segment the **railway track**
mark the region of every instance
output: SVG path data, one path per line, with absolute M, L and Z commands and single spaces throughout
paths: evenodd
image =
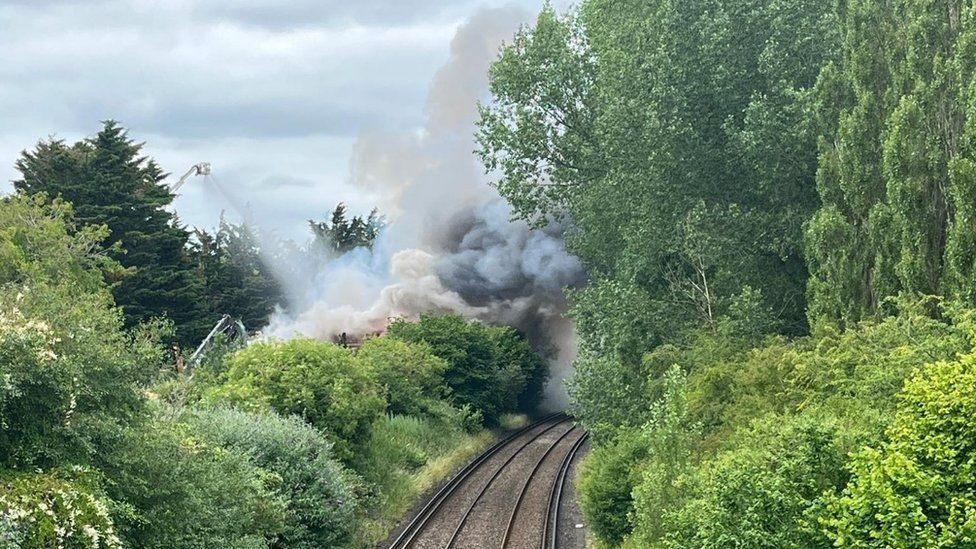
M 514 432 L 503 438 L 463 468 L 432 496 L 426 504 L 389 545 L 390 549 L 465 549 L 472 548 L 529 549 L 571 549 L 566 543 L 559 545 L 560 510 L 567 505 L 564 495 L 571 465 L 585 442 L 587 435 L 564 414 L 553 414 Z

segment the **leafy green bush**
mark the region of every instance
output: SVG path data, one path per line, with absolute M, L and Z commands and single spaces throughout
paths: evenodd
M 222 384 L 207 391 L 206 400 L 230 402 L 246 410 L 259 410 L 269 407 L 284 415 L 296 414 L 333 437 L 337 457 L 347 464 L 352 462 L 355 448 L 367 440 L 372 423 L 382 415 L 386 407 L 382 389 L 371 371 L 358 362 L 350 350 L 328 343 L 305 339 L 297 339 L 286 342 L 257 343 L 237 352 L 229 358 L 229 365 Z
M 632 493 L 640 478 L 641 465 L 648 455 L 648 449 L 642 433 L 638 430 L 621 431 L 612 442 L 596 447 L 583 461 L 579 487 L 581 508 L 593 533 L 605 543 L 618 544 L 631 532 L 632 527 L 629 518 L 634 509 Z
M 301 549 L 346 546 L 356 530 L 357 496 L 357 480 L 333 458 L 332 444 L 317 430 L 295 417 L 284 418 L 273 413 L 249 413 L 231 409 L 188 411 L 184 417 L 196 435 L 209 443 L 246 457 L 254 465 L 277 477 L 269 487 L 285 505 L 284 527 L 270 546 L 278 548 Z
M 120 313 L 115 307 L 102 279 L 102 270 L 113 267 L 98 251 L 98 242 L 105 232 L 95 229 L 75 230 L 71 222 L 71 209 L 59 200 L 45 207 L 42 198 L 29 199 L 19 195 L 0 201 L 0 404 L 0 467 L 51 467 L 66 463 L 87 463 L 91 455 L 101 449 L 138 411 L 143 401 L 139 388 L 158 369 L 162 355 L 154 340 L 160 331 L 157 324 L 128 333 L 124 332 Z
M 23 549 L 44 549 L 54 547 L 69 549 L 104 549 L 119 548 L 123 546 L 116 533 L 105 497 L 96 489 L 90 472 L 79 468 L 70 472 L 21 474 L 7 475 L 0 479 L 0 547 Z
M 676 480 L 688 470 L 700 435 L 698 426 L 690 421 L 686 397 L 686 377 L 679 367 L 673 366 L 664 375 L 664 388 L 662 396 L 650 406 L 645 424 L 638 428 L 620 429 L 609 444 L 598 445 L 584 463 L 580 483 L 581 507 L 595 534 L 606 544 L 618 545 L 630 534 L 636 522 L 642 529 L 644 538 L 653 538 L 651 534 L 660 530 L 660 525 L 652 519 L 659 519 L 661 511 L 675 506 L 684 499 L 684 492 L 676 486 Z M 638 521 L 636 504 L 656 510 L 654 515 L 645 514 Z
M 510 397 L 516 399 L 506 404 L 507 409 L 534 410 L 540 403 L 549 373 L 547 364 L 523 336 L 511 328 L 502 326 L 491 326 L 488 330 L 496 348 L 496 360 L 502 372 L 507 372 L 508 383 L 504 385 L 510 392 Z
M 821 506 L 820 498 L 825 491 L 832 491 L 842 485 L 846 477 L 842 468 L 844 456 L 835 445 L 833 425 L 818 418 L 794 419 L 772 416 L 754 424 L 747 432 L 741 434 L 742 440 L 732 449 L 704 462 L 695 470 L 677 478 L 675 487 L 686 495 L 680 505 L 661 507 L 655 482 L 643 485 L 636 491 L 637 544 L 644 546 L 659 545 L 672 548 L 729 546 L 747 548 L 827 548 L 832 545 L 820 532 L 816 518 Z
M 432 406 L 447 395 L 448 389 L 442 376 L 448 367 L 447 362 L 431 353 L 430 347 L 422 343 L 412 343 L 388 337 L 373 337 L 365 341 L 356 356 L 368 369 L 374 373 L 379 383 L 386 389 L 388 406 L 387 411 L 392 414 L 422 415 L 430 413 Z
M 495 424 L 502 413 L 516 409 L 523 394 L 530 400 L 540 391 L 545 379 L 545 366 L 519 335 L 509 328 L 490 327 L 476 321 L 468 321 L 458 315 L 429 315 L 422 315 L 418 322 L 397 321 L 390 326 L 387 336 L 413 343 L 426 343 L 435 355 L 446 361 L 448 365 L 444 378 L 451 391 L 453 401 L 460 406 L 467 405 L 481 413 L 486 423 Z
M 898 401 L 897 417 L 887 432 L 888 440 L 876 448 L 868 448 L 855 455 L 850 466 L 853 478 L 843 493 L 832 502 L 824 521 L 836 546 L 925 548 L 934 547 L 972 547 L 976 538 L 976 387 L 976 352 L 953 361 L 934 363 L 907 383 Z
M 588 522 L 605 541 L 644 547 L 664 546 L 689 547 L 722 545 L 725 541 L 744 547 L 780 546 L 819 547 L 829 543 L 816 523 L 824 508 L 823 496 L 845 484 L 844 457 L 868 444 L 878 444 L 895 415 L 895 402 L 904 382 L 932 360 L 946 360 L 973 347 L 973 311 L 949 305 L 932 308 L 924 303 L 898 302 L 898 314 L 842 332 L 824 328 L 815 336 L 791 340 L 778 336 L 766 338 L 762 346 L 750 349 L 754 337 L 739 338 L 721 330 L 700 332 L 684 346 L 665 345 L 646 355 L 639 369 L 631 373 L 613 358 L 589 359 L 585 354 L 576 371 L 586 378 L 575 387 L 586 389 L 580 410 L 597 446 L 593 458 L 606 467 L 617 467 L 617 477 L 584 469 L 582 495 Z M 640 448 L 615 448 L 620 431 L 641 433 L 630 441 Z M 674 394 L 684 394 L 685 403 L 662 415 L 661 407 L 675 401 Z M 643 399 L 627 399 L 631 382 L 641 389 Z M 678 372 L 688 372 L 683 391 L 675 393 Z M 628 466 L 637 468 L 638 481 L 627 481 Z M 612 510 L 613 501 L 627 502 L 631 494 L 635 503 Z M 616 523 L 615 531 L 600 525 Z
M 31 285 L 53 282 L 73 286 L 77 293 L 99 293 L 105 289 L 102 271 L 119 272 L 119 266 L 105 255 L 98 245 L 108 236 L 108 229 L 99 226 L 75 227 L 74 212 L 70 204 L 59 199 L 49 201 L 43 193 L 31 196 L 19 193 L 0 199 L 0 284 Z
M 177 420 L 175 411 L 162 409 L 152 418 L 127 430 L 119 447 L 109 455 L 101 456 L 98 464 L 106 478 L 106 489 L 110 497 L 119 503 L 116 519 L 119 534 L 127 546 L 146 548 L 228 548 L 254 549 L 268 547 L 285 529 L 287 503 L 274 491 L 282 482 L 282 477 L 254 466 L 245 455 L 206 441 L 188 424 Z
M 155 337 L 131 336 L 122 331 L 121 318 L 103 294 L 74 294 L 71 288 L 37 286 L 16 292 L 11 289 L 0 289 L 0 424 L 0 465 L 53 467 L 62 463 L 84 463 L 139 411 L 143 400 L 139 387 L 158 366 L 161 356 L 153 341 Z
M 625 364 L 610 356 L 583 351 L 574 363 L 574 374 L 567 384 L 569 394 L 573 401 L 577 416 L 596 444 L 601 444 L 611 440 L 618 429 L 624 427 L 639 427 L 647 418 L 648 380 L 640 368 Z

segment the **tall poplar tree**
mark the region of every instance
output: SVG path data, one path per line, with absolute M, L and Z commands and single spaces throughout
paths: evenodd
M 976 190 L 973 167 L 971 107 L 973 94 L 973 4 L 963 0 L 854 0 L 838 4 L 843 38 L 842 60 L 825 68 L 820 77 L 816 113 L 821 129 L 818 189 L 823 206 L 806 226 L 807 257 L 812 276 L 809 286 L 810 319 L 848 324 L 885 310 L 885 300 L 902 292 L 964 298 L 974 303 L 973 269 L 976 252 L 974 205 Z

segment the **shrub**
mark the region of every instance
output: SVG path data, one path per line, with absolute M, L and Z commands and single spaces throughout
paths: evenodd
M 448 389 L 442 376 L 449 366 L 446 361 L 432 354 L 430 347 L 423 343 L 412 343 L 388 337 L 374 337 L 366 340 L 358 352 L 357 357 L 376 377 L 379 383 L 386 389 L 388 406 L 387 411 L 392 414 L 420 415 L 429 414 L 434 403 L 447 395 Z
M 459 406 L 468 405 L 482 414 L 486 423 L 496 424 L 501 414 L 516 407 L 520 396 L 529 388 L 534 391 L 539 383 L 544 382 L 544 374 L 540 374 L 540 359 L 518 341 L 522 338 L 508 328 L 492 328 L 475 321 L 467 321 L 459 315 L 422 315 L 418 322 L 397 321 L 389 327 L 388 336 L 409 342 L 427 344 L 435 355 L 446 361 L 448 365 L 444 378 L 452 392 L 452 399 Z M 532 379 L 534 386 L 527 385 Z
M 850 466 L 853 478 L 843 493 L 832 502 L 824 521 L 836 546 L 925 548 L 930 547 L 971 547 L 976 539 L 976 421 L 976 354 L 969 354 L 955 361 L 935 363 L 907 383 L 899 401 L 896 419 L 887 432 L 888 441 L 876 448 L 869 448 L 855 455 Z
M 99 549 L 122 548 L 122 543 L 116 534 L 105 497 L 95 487 L 88 471 L 77 469 L 70 472 L 50 473 L 17 474 L 0 479 L 0 547 L 24 549 L 43 549 L 53 547 L 69 549 Z
M 508 382 L 506 386 L 510 387 L 511 395 L 514 400 L 507 403 L 505 408 L 532 411 L 540 404 L 548 375 L 548 365 L 523 336 L 512 328 L 501 326 L 487 327 L 496 347 L 496 358 L 500 371 L 508 373 Z
M 298 339 L 285 342 L 256 343 L 229 357 L 229 365 L 223 384 L 208 391 L 207 401 L 224 400 L 249 410 L 259 410 L 268 406 L 280 413 L 299 415 L 334 438 L 336 454 L 345 464 L 352 461 L 355 448 L 367 440 L 371 424 L 382 415 L 386 406 L 380 386 L 371 372 L 359 363 L 350 350 L 328 343 L 305 339 Z
M 594 442 L 599 445 L 610 441 L 619 427 L 639 427 L 647 418 L 648 399 L 646 378 L 638 369 L 622 363 L 611 356 L 598 355 L 584 350 L 574 364 L 574 373 L 567 386 L 578 416 Z
M 679 367 L 673 366 L 663 376 L 663 395 L 649 408 L 647 422 L 641 427 L 620 430 L 609 445 L 598 446 L 584 463 L 580 484 L 581 507 L 596 535 L 607 544 L 620 544 L 631 532 L 635 522 L 643 529 L 643 538 L 654 539 L 660 530 L 659 518 L 661 511 L 674 506 L 685 497 L 675 482 L 690 468 L 693 452 L 700 433 L 697 425 L 690 422 L 685 392 L 686 378 Z M 638 517 L 638 504 L 644 509 L 653 509 L 653 513 Z
M 614 545 L 621 543 L 630 532 L 632 528 L 628 518 L 633 511 L 632 493 L 640 478 L 640 466 L 643 460 L 647 458 L 648 450 L 644 439 L 639 430 L 624 430 L 610 444 L 596 447 L 585 459 L 582 465 L 579 488 L 581 508 L 593 533 L 603 542 Z
M 29 199 L 20 195 L 0 200 L 0 428 L 0 467 L 52 467 L 64 463 L 84 463 L 135 415 L 143 402 L 138 386 L 148 380 L 162 358 L 149 329 L 130 334 L 124 333 L 120 312 L 114 308 L 102 277 L 104 268 L 110 270 L 114 264 L 102 256 L 97 245 L 105 233 L 100 229 L 75 229 L 71 222 L 71 208 L 59 200 L 44 206 L 44 198 Z
M 794 419 L 772 416 L 752 425 L 734 448 L 704 462 L 695 470 L 679 478 L 675 486 L 684 493 L 686 500 L 679 505 L 662 509 L 656 497 L 654 483 L 642 485 L 638 490 L 636 515 L 638 544 L 649 546 L 656 543 L 673 548 L 726 546 L 748 548 L 826 548 L 832 546 L 820 532 L 816 519 L 823 492 L 835 490 L 844 483 L 843 456 L 834 443 L 834 433 L 831 423 L 820 418 Z M 659 523 L 657 528 L 646 528 L 649 523 Z
M 352 538 L 356 528 L 357 496 L 355 479 L 333 457 L 332 444 L 318 431 L 295 417 L 286 418 L 270 413 L 248 413 L 231 409 L 189 411 L 185 417 L 197 434 L 209 443 L 247 457 L 252 464 L 277 476 L 271 490 L 285 503 L 284 527 L 271 546 L 292 549 L 307 549 L 345 546 Z
M 77 294 L 73 288 L 41 285 L 30 288 L 0 288 L 0 451 L 0 464 L 10 467 L 51 467 L 66 463 L 84 463 L 137 414 L 143 402 L 139 387 L 158 366 L 161 357 L 153 337 L 131 336 L 122 331 L 121 318 L 106 294 Z
M 144 548 L 228 548 L 254 549 L 268 547 L 284 530 L 286 504 L 274 492 L 282 478 L 257 468 L 243 455 L 206 441 L 187 424 L 176 420 L 171 409 L 158 410 L 152 419 L 128 429 L 118 450 L 101 458 L 99 465 L 107 479 L 106 488 L 110 498 L 121 503 L 116 518 L 119 534 L 128 546 Z

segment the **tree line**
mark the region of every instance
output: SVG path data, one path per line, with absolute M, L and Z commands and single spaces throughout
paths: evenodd
M 972 545 L 975 486 L 964 472 L 976 453 L 969 443 L 972 400 L 973 312 L 976 302 L 976 181 L 973 168 L 976 10 L 972 2 L 919 0 L 812 2 L 804 0 L 587 0 L 563 15 L 548 7 L 504 47 L 490 70 L 491 99 L 481 106 L 477 150 L 496 186 L 522 218 L 541 225 L 556 217 L 569 220 L 568 244 L 586 266 L 590 284 L 570 295 L 582 347 L 571 389 L 578 416 L 594 437 L 596 448 L 583 473 L 582 498 L 587 519 L 603 543 L 630 547 L 962 547 Z

